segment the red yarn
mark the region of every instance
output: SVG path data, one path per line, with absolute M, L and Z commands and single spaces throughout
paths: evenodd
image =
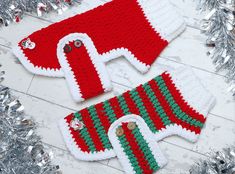
M 144 153 L 142 152 L 141 148 L 138 144 L 136 139 L 132 133 L 127 127 L 127 123 L 123 123 L 122 126 L 123 129 L 125 133 L 125 136 L 130 146 L 130 148 L 135 156 L 138 162 L 138 163 L 141 167 L 141 170 L 142 168 L 144 174 L 149 174 L 153 173 L 153 171 L 150 167 L 146 158 L 145 157 Z
M 79 132 L 74 130 L 74 129 L 70 127 L 69 130 L 72 136 L 75 141 L 75 142 L 79 149 L 80 147 L 82 151 L 90 152 L 89 148 L 85 141 L 81 136 Z M 72 114 L 71 114 L 65 118 L 68 124 L 69 122 L 70 124 L 71 120 L 75 119 L 74 118 L 74 115 Z
M 82 98 L 87 99 L 98 95 L 104 93 L 104 89 L 103 89 L 101 81 L 97 72 L 90 58 L 84 45 L 80 46 L 82 47 L 77 48 L 74 46 L 74 42 L 70 42 L 68 45 L 72 48 L 71 52 L 65 53 L 67 61 L 70 63 L 70 66 L 77 84 L 81 90 Z
M 168 42 L 160 37 L 158 33 L 156 33 L 147 20 L 144 15 L 141 8 L 138 4 L 137 0 L 114 0 L 87 12 L 62 21 L 51 25 L 48 27 L 35 32 L 28 37 L 31 41 L 36 43 L 36 47 L 33 49 L 23 49 L 22 44 L 22 40 L 19 44 L 28 60 L 35 66 L 48 69 L 60 69 L 60 65 L 57 58 L 56 51 L 59 40 L 71 33 L 86 33 L 92 40 L 99 54 L 105 53 L 113 49 L 120 48 L 126 48 L 135 55 L 139 61 L 148 65 L 151 65 L 161 52 L 168 44 Z M 79 55 L 82 57 L 86 55 Z
M 153 104 L 148 98 L 148 97 L 144 91 L 144 89 L 142 85 L 141 85 L 136 88 L 136 92 L 137 90 L 140 95 L 141 93 L 143 104 L 144 102 L 145 109 L 146 107 L 148 114 L 149 112 L 149 115 L 155 126 L 158 130 L 160 130 L 164 128 L 165 128 L 165 126 L 161 118 L 157 112 L 156 111 Z
M 73 115 L 74 118 L 78 118 L 87 128 L 82 132 L 85 137 L 80 137 L 80 132 L 72 132 L 72 136 L 80 147 L 78 139 L 90 140 L 87 144 L 91 150 L 91 142 L 95 143 L 95 152 L 101 152 L 101 156 L 104 150 L 111 150 L 112 148 L 109 143 L 108 136 L 108 131 L 113 123 L 120 118 L 130 114 L 138 115 L 143 118 L 151 130 L 158 140 L 170 135 L 175 134 L 179 135 L 191 141 L 195 141 L 198 135 L 199 135 L 204 124 L 205 118 L 201 118 L 202 114 L 195 111 L 192 106 L 189 105 L 179 90 L 181 89 L 176 87 L 171 76 L 165 73 L 136 88 L 126 92 L 119 96 L 114 97 L 101 103 L 95 104 L 78 112 Z M 66 120 L 66 124 L 71 128 L 70 122 Z M 84 149 L 78 151 L 87 153 L 86 152 L 90 153 Z M 82 142 L 81 146 L 84 146 Z M 70 119 L 71 115 L 68 116 Z
M 200 121 L 200 122 L 205 123 L 206 119 L 203 115 L 197 112 L 189 106 L 183 98 L 179 91 L 172 82 L 173 82 L 169 74 L 165 73 L 163 73 L 162 76 L 165 82 L 170 90 L 173 97 L 176 102 L 180 105 L 182 110 L 186 113 L 187 113 L 193 118 Z
M 154 91 L 155 95 L 159 96 L 158 97 L 158 99 L 161 105 L 164 109 L 169 118 L 172 122 L 182 126 L 184 128 L 188 129 L 192 131 L 196 130 L 195 131 L 197 132 L 201 130 L 200 129 L 199 127 L 192 126 L 188 123 L 183 121 L 180 119 L 174 114 L 172 109 L 170 105 L 161 92 L 158 86 L 157 86 L 155 81 L 150 81 L 149 84 Z M 192 128 L 196 128 L 193 130 L 192 129 Z
M 118 107 L 119 103 L 117 98 L 115 96 L 113 99 L 112 97 L 109 101 L 110 104 L 117 118 L 119 118 L 123 116 L 124 115 L 125 115 L 120 107 Z
M 103 127 L 104 127 L 106 133 L 108 133 L 108 130 L 111 124 L 111 123 L 108 118 L 105 114 L 106 113 L 102 111 L 104 110 L 102 103 L 98 103 L 97 105 L 94 105 L 95 109 L 96 109 L 97 115 L 101 116 L 99 118 Z
M 99 149 L 99 151 L 103 151 L 105 150 L 103 145 L 101 141 L 101 139 L 97 132 L 93 122 L 91 118 L 91 117 L 86 116 L 90 114 L 89 113 L 87 109 L 84 109 L 83 111 L 82 109 L 80 113 L 84 122 L 84 126 L 85 125 L 89 128 L 87 129 L 91 137 L 91 139 L 95 140 L 94 142 L 93 140 L 96 149 Z
M 126 91 L 123 95 L 124 100 L 125 98 L 126 103 L 128 106 L 130 113 L 133 113 L 137 115 L 141 115 L 139 110 L 137 106 L 131 97 L 131 96 L 130 94 L 128 90 L 127 93 Z

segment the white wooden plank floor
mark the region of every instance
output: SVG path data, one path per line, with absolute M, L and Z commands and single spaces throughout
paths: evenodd
M 52 14 L 40 18 L 34 15 L 28 14 L 25 17 L 19 24 L 13 24 L 6 28 L 0 28 L 0 63 L 6 72 L 6 79 L 3 84 L 10 87 L 15 95 L 17 95 L 26 108 L 26 113 L 34 118 L 39 124 L 38 133 L 41 135 L 46 146 L 52 148 L 54 155 L 54 162 L 60 166 L 64 174 L 115 174 L 124 173 L 116 158 L 98 162 L 85 162 L 74 159 L 67 150 L 60 134 L 57 124 L 58 119 L 62 118 L 70 113 L 90 105 L 104 100 L 123 92 L 149 80 L 165 70 L 175 68 L 179 66 L 186 65 L 191 66 L 206 87 L 207 86 L 217 99 L 217 103 L 214 109 L 209 114 L 206 125 L 203 130 L 198 143 L 192 144 L 178 137 L 171 137 L 159 142 L 164 153 L 169 160 L 169 164 L 158 172 L 162 174 L 176 174 L 187 173 L 191 165 L 200 158 L 205 158 L 207 154 L 211 149 L 220 150 L 228 145 L 235 144 L 235 103 L 230 94 L 226 92 L 227 85 L 224 81 L 224 73 L 214 73 L 214 67 L 209 58 L 205 55 L 207 50 L 203 44 L 206 38 L 198 29 L 198 20 L 202 15 L 196 11 L 196 2 L 181 0 L 172 0 L 172 2 L 180 13 L 183 15 L 187 23 L 187 28 L 185 32 L 173 42 L 164 51 L 154 64 L 148 74 L 142 75 L 133 68 L 128 62 L 123 59 L 115 60 L 108 64 L 108 68 L 114 87 L 113 91 L 80 104 L 76 104 L 72 99 L 67 87 L 64 79 L 51 78 L 33 75 L 26 71 L 23 67 L 12 54 L 10 50 L 13 44 L 17 43 L 21 39 L 31 33 L 54 22 L 85 11 L 105 2 L 104 0 L 83 0 L 84 2 L 78 7 L 74 7 L 60 16 Z

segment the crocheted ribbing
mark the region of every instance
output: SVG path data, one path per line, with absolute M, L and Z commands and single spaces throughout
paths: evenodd
M 123 56 L 139 70 L 142 72 L 146 72 L 154 61 L 173 38 L 174 38 L 184 30 L 184 22 L 181 16 L 178 15 L 167 0 L 114 0 L 105 4 L 86 12 L 56 23 L 35 32 L 18 43 L 18 44 L 13 50 L 15 54 L 26 68 L 33 73 L 43 75 L 60 77 L 64 76 L 64 74 L 59 61 L 58 62 L 57 48 L 61 39 L 72 33 L 76 33 L 86 35 L 87 47 L 88 52 L 98 52 L 100 59 L 105 62 L 118 57 Z
M 180 89 L 176 86 L 170 73 L 166 72 L 148 82 L 130 91 L 128 91 L 119 96 L 110 99 L 92 106 L 88 107 L 68 116 L 61 122 L 62 132 L 69 148 L 72 150 L 77 158 L 85 160 L 94 160 L 106 158 L 116 155 L 112 151 L 112 147 L 109 141 L 107 134 L 110 125 L 118 119 L 126 116 L 124 115 L 135 114 L 141 116 L 155 136 L 155 139 L 158 140 L 174 134 L 179 135 L 191 141 L 196 141 L 206 120 L 206 114 L 214 103 L 214 99 L 209 92 L 197 86 L 191 87 L 188 93 L 194 94 L 195 90 L 199 98 L 203 98 L 204 101 L 199 102 L 204 106 L 198 107 L 195 99 L 194 103 L 196 110 L 184 99 L 188 96 L 182 96 Z M 82 129 L 77 130 L 70 124 L 74 122 L 77 124 L 83 124 Z M 188 74 L 189 79 L 194 74 Z M 190 98 L 197 98 L 195 95 Z M 71 142 L 74 146 L 71 148 Z M 186 73 L 182 72 L 180 73 L 184 74 Z M 177 80 L 174 81 L 178 83 Z

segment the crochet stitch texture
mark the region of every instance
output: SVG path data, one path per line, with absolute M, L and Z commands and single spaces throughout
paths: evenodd
M 115 152 L 120 162 L 124 169 L 125 173 L 130 174 L 136 173 L 139 174 L 150 174 L 154 173 L 165 165 L 167 161 L 160 149 L 157 142 L 156 142 L 152 133 L 145 122 L 142 118 L 136 115 L 128 115 L 121 118 L 114 122 L 110 127 L 108 133 L 109 138 Z
M 87 48 L 88 52 L 98 52 L 100 59 L 105 62 L 118 57 L 123 56 L 139 70 L 142 72 L 146 72 L 154 61 L 168 44 L 174 38 L 184 30 L 185 26 L 184 22 L 181 16 L 177 14 L 171 4 L 166 0 L 114 0 L 112 1 L 86 12 L 56 23 L 35 32 L 19 42 L 19 43 L 13 50 L 15 54 L 26 68 L 33 73 L 41 75 L 61 77 L 64 76 L 63 67 L 62 70 L 59 60 L 59 56 L 56 51 L 60 41 L 69 34 L 76 33 L 86 35 L 86 39 L 78 38 L 89 45 Z M 81 59 L 84 55 L 80 55 Z
M 87 43 L 77 39 L 80 36 L 83 38 L 81 34 L 71 34 L 66 36 L 63 40 L 61 40 L 57 49 L 59 57 L 59 61 L 62 67 L 64 72 L 65 78 L 75 101 L 80 102 L 84 100 L 98 95 L 111 90 L 112 89 L 111 82 L 108 75 L 105 64 L 98 58 L 96 52 L 89 53 L 86 46 Z
M 186 68 L 181 68 L 172 72 L 165 72 L 146 83 L 130 91 L 125 92 L 121 95 L 91 106 L 69 115 L 60 122 L 60 126 L 65 140 L 68 147 L 77 158 L 83 160 L 97 160 L 109 158 L 116 155 L 113 150 L 107 135 L 110 125 L 120 118 L 130 114 L 138 115 L 143 118 L 151 131 L 154 134 L 155 140 L 160 140 L 168 136 L 174 135 L 178 135 L 192 142 L 196 141 L 206 120 L 206 115 L 214 104 L 215 100 L 208 90 L 205 89 L 199 80 L 195 76 L 192 71 Z M 71 125 L 74 119 L 83 124 L 83 128 L 80 130 L 75 130 Z

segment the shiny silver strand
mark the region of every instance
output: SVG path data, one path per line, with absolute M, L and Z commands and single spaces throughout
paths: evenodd
M 226 81 L 229 85 L 228 91 L 232 92 L 235 99 L 235 26 L 234 28 L 235 22 L 235 0 L 198 0 L 199 2 L 198 9 L 200 10 L 209 11 L 205 17 L 201 22 L 201 29 L 208 37 L 206 43 L 207 46 L 210 47 L 210 51 L 208 51 L 208 55 L 210 56 L 214 63 L 217 71 L 222 71 L 226 73 Z
M 194 164 L 190 170 L 190 174 L 235 174 L 235 146 L 231 146 L 233 147 L 225 148 L 220 152 L 211 152 L 208 158 L 208 159 L 197 162 L 195 165 Z
M 47 153 L 41 141 L 41 138 L 35 133 L 36 125 L 33 120 L 28 117 L 24 114 L 24 108 L 22 104 L 15 97 L 11 95 L 10 89 L 4 86 L 0 85 L 0 174 L 61 174 L 61 171 L 59 170 L 59 166 L 53 165 L 51 162 L 51 153 Z M 0 77 L 1 81 L 3 80 L 4 72 L 0 70 Z
M 12 22 L 18 22 L 22 19 L 23 15 L 26 12 L 35 13 L 38 15 L 36 16 L 41 16 L 45 13 L 47 13 L 51 11 L 57 11 L 58 14 L 60 14 L 71 6 L 75 4 L 80 4 L 82 0 L 0 0 L 0 26 L 7 26 Z

